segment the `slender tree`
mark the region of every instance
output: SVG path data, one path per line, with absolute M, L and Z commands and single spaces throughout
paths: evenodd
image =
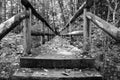
M 64 7 L 63 0 L 58 0 L 58 1 L 62 15 L 62 19 L 64 23 L 65 26 L 67 22 L 66 23 L 66 19 L 64 13 Z
M 4 1 L 4 22 L 6 19 L 6 0 L 2 0 Z
M 0 0 L 0 12 L 3 12 L 2 11 L 2 1 Z M 0 13 L 0 24 L 2 21 L 2 16 L 1 18 L 2 14 Z
M 112 20 L 114 25 L 116 25 L 117 24 L 119 20 L 116 20 L 116 16 L 118 15 L 116 15 L 119 8 L 120 2 L 119 0 L 106 0 L 108 5 L 108 10 L 109 16 L 111 11 L 112 13 Z M 114 5 L 114 6 L 113 7 L 113 5 Z

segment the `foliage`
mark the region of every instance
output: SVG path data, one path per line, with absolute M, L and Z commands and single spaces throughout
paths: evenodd
M 114 40 L 109 37 L 104 32 L 97 28 L 91 23 L 92 31 L 92 38 L 91 55 L 96 56 L 96 60 L 100 63 L 102 64 L 101 69 L 101 71 L 105 77 L 106 78 L 109 80 L 119 80 L 120 78 L 119 73 L 120 75 L 120 44 L 116 44 Z M 85 0 L 29 0 L 34 7 L 50 24 L 54 29 L 57 28 L 60 30 L 60 29 L 64 27 L 80 6 Z M 0 43 L 0 76 L 9 76 L 10 73 L 15 71 L 10 69 L 16 66 L 17 65 L 18 67 L 19 58 L 22 54 L 20 53 L 23 53 L 23 38 L 22 34 L 19 34 L 17 35 L 13 33 L 22 33 L 22 30 L 24 26 L 22 22 L 13 32 L 3 39 Z M 118 27 L 120 26 L 120 7 L 120 0 L 95 0 L 94 4 L 90 10 L 93 13 L 105 20 L 106 20 L 114 25 Z M 20 0 L 2 0 L 2 2 L 0 1 L 2 5 L 0 9 L 1 9 L 0 18 L 1 21 L 0 22 L 4 22 L 7 18 L 8 19 L 14 15 L 23 11 L 24 9 L 24 7 L 20 4 Z M 51 33 L 48 28 L 47 28 L 39 21 L 33 16 L 32 19 L 32 23 L 33 27 L 32 28 L 39 31 L 45 31 Z M 68 39 L 69 41 L 67 42 L 70 42 L 69 45 L 72 44 L 72 45 L 81 49 L 83 45 L 83 37 L 73 37 L 71 40 L 71 37 L 69 37 L 65 39 Z M 83 30 L 83 19 L 82 21 L 80 16 L 69 28 L 66 32 L 71 31 L 79 30 Z M 61 46 L 62 45 L 57 43 L 57 41 L 55 45 L 54 41 L 55 43 L 54 39 L 53 41 L 46 43 L 47 44 L 43 46 L 42 49 L 44 49 L 44 47 L 55 49 Z M 40 41 L 41 39 L 41 37 L 32 37 L 33 41 L 32 42 L 33 48 L 41 45 Z M 65 42 L 63 41 L 64 43 L 67 44 L 66 40 Z M 57 37 L 58 38 L 62 41 L 61 38 Z M 103 58 L 100 58 L 101 54 Z M 54 43 L 54 45 L 50 44 L 53 43 Z M 38 49 L 40 52 L 39 48 Z M 39 22 L 39 26 L 38 24 Z
M 2 40 L 0 44 L 0 77 L 7 78 L 11 77 L 14 72 L 18 67 L 19 69 L 19 59 L 23 52 L 23 44 L 22 46 L 23 42 L 23 39 L 20 33 L 19 35 L 13 34 L 12 33 L 10 34 L 3 39 Z

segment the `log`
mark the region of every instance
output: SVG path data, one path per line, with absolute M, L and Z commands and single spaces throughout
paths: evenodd
M 89 12 L 87 12 L 86 15 L 88 19 L 89 19 L 95 24 L 102 30 L 108 34 L 110 36 L 117 41 L 119 41 L 120 39 L 120 29 L 111 24 L 104 20 L 93 14 Z
M 53 30 L 55 29 L 51 28 L 47 21 L 39 14 L 37 12 L 29 2 L 28 0 L 21 0 L 22 5 L 25 6 L 26 9 L 30 9 L 29 8 L 33 11 L 32 12 L 33 15 L 44 23 L 45 23 L 46 26 L 57 35 L 59 35 L 59 33 Z
M 32 36 L 45 36 L 43 35 L 48 36 L 54 36 L 56 35 L 51 33 L 45 32 L 41 32 L 32 30 L 31 33 Z M 83 31 L 75 31 L 65 34 L 59 35 L 62 36 L 83 36 Z
M 79 36 L 83 35 L 83 31 L 72 31 L 74 32 L 70 32 L 66 34 L 61 35 L 63 36 Z
M 12 17 L 4 22 L 0 24 L 0 40 L 12 30 L 19 24 L 21 24 L 19 23 L 23 21 L 22 20 L 28 17 L 27 14 L 28 13 L 24 11 L 24 12 L 18 14 Z
M 32 46 L 31 41 L 31 18 L 32 14 L 31 13 L 31 9 L 27 10 L 29 11 L 29 18 L 26 18 L 24 21 L 24 31 L 23 29 L 24 33 L 24 53 L 26 54 L 30 54 L 31 52 L 31 44 Z
M 89 9 L 93 4 L 93 1 L 95 0 L 86 0 L 80 7 L 78 10 L 73 16 L 70 20 L 65 26 L 64 28 L 60 30 L 60 33 L 68 27 L 69 27 L 69 24 L 73 23 L 77 18 L 78 17 L 82 14 L 83 14 L 83 9 L 85 8 Z
M 83 14 L 84 21 L 84 25 L 83 29 L 84 35 L 84 43 L 83 48 L 84 52 L 88 52 L 89 54 L 90 48 L 90 36 L 91 38 L 90 33 L 91 35 L 90 31 L 91 33 L 90 28 L 90 21 L 86 16 L 87 9 L 84 9 L 84 16 Z
M 53 34 L 45 32 L 41 32 L 35 31 L 31 31 L 31 35 L 34 36 L 45 36 L 43 35 L 50 36 L 55 36 L 55 34 Z

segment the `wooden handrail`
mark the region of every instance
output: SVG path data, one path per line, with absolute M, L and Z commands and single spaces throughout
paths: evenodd
M 32 13 L 33 15 L 44 23 L 45 23 L 46 26 L 57 35 L 59 35 L 59 33 L 53 30 L 55 29 L 51 28 L 51 27 L 45 19 L 39 14 L 37 12 L 33 7 L 28 0 L 21 0 L 22 5 L 25 6 L 25 7 L 28 11 L 29 7 L 32 11 Z
M 88 19 L 89 19 L 101 29 L 109 35 L 114 39 L 118 41 L 120 41 L 120 29 L 111 24 L 104 20 L 95 15 L 90 12 L 87 12 L 86 15 Z
M 74 32 L 70 32 L 62 35 L 63 36 L 78 36 L 76 35 L 81 36 L 82 35 L 83 37 L 83 31 L 72 31 Z
M 18 14 L 12 17 L 4 22 L 0 24 L 0 40 L 5 36 L 18 25 L 21 23 L 19 22 L 22 22 L 25 18 L 29 17 L 27 15 L 29 14 L 25 11 L 23 12 Z

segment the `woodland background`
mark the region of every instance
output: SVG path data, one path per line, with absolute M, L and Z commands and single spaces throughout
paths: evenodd
M 106 78 L 109 80 L 120 80 L 120 44 L 109 37 L 109 36 L 99 29 L 92 23 L 91 22 L 92 32 L 92 43 L 91 50 L 97 60 L 95 61 L 99 61 L 99 65 L 103 64 L 100 66 L 100 70 L 101 72 L 104 76 Z M 42 15 L 53 28 L 58 30 L 62 29 L 74 14 L 85 0 L 29 0 L 34 7 L 40 15 Z M 18 67 L 19 65 L 19 58 L 24 50 L 23 47 L 23 38 L 22 33 L 23 35 L 23 28 L 24 24 L 23 22 L 19 25 L 13 30 L 3 39 L 0 42 L 0 77 L 10 77 Z M 105 20 L 119 28 L 120 26 L 120 0 L 95 0 L 94 3 L 94 4 L 90 9 L 91 12 Z M 24 11 L 24 7 L 21 5 L 20 0 L 0 0 L 0 23 L 4 22 L 5 21 L 15 15 L 23 11 Z M 43 24 L 34 17 L 32 17 L 32 25 L 35 27 L 31 27 L 36 30 L 41 31 L 52 33 L 48 28 L 46 28 L 44 24 Z M 67 31 L 83 30 L 83 19 L 81 19 L 81 15 L 73 24 L 73 25 L 69 27 Z M 79 36 L 80 37 L 74 37 L 74 39 L 72 40 L 70 40 L 72 45 L 77 46 L 75 47 L 81 48 L 82 42 L 83 37 Z M 40 37 L 33 37 L 33 41 L 32 42 L 34 47 L 40 46 L 43 43 L 40 43 Z M 102 66 L 102 70 L 101 68 Z

